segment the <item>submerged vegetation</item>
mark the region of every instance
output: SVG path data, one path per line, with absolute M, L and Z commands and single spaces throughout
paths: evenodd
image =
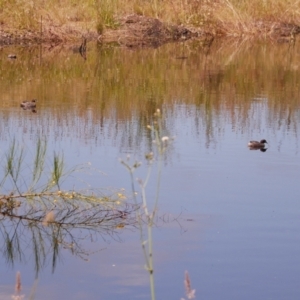
M 28 159 L 25 160 L 25 153 L 14 140 L 11 146 L 2 162 L 4 171 L 2 175 L 0 186 L 1 190 L 0 201 L 0 215 L 1 251 L 8 264 L 13 264 L 25 260 L 29 257 L 33 257 L 36 276 L 50 258 L 53 272 L 63 248 L 84 259 L 88 259 L 89 251 L 84 248 L 83 243 L 86 239 L 93 240 L 94 236 L 104 236 L 109 235 L 114 238 L 118 238 L 117 230 L 128 225 L 132 225 L 136 222 L 130 215 L 137 207 L 125 201 L 126 197 L 121 191 L 111 191 L 111 195 L 103 195 L 100 190 L 92 190 L 80 191 L 75 188 L 71 190 L 63 190 L 63 181 L 80 168 L 77 168 L 67 171 L 64 165 L 63 157 L 55 154 L 49 172 L 47 172 L 46 143 L 40 140 L 37 144 L 36 152 L 31 169 L 28 164 Z
M 42 0 L 29 1 L 24 0 L 16 1 L 0 0 L 0 23 L 2 28 L 1 39 L 17 38 L 22 40 L 26 36 L 27 40 L 62 41 L 77 39 L 83 34 L 87 36 L 97 38 L 97 35 L 122 27 L 122 17 L 133 14 L 148 17 L 157 18 L 167 24 L 182 25 L 196 33 L 208 33 L 212 35 L 230 35 L 239 36 L 243 35 L 260 36 L 284 36 L 292 38 L 300 32 L 300 7 L 297 0 L 278 0 L 274 1 L 268 0 L 241 1 L 237 0 L 206 0 L 202 1 L 196 0 L 185 1 L 181 0 L 164 1 L 158 0 L 129 0 L 125 1 L 117 0 L 112 1 L 106 0 L 90 0 L 78 2 L 67 0 L 46 2 Z M 127 35 L 122 31 L 117 33 L 118 37 Z

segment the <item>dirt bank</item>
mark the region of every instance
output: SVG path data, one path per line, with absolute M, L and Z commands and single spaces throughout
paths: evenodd
M 105 43 L 114 42 L 127 47 L 156 47 L 169 42 L 174 42 L 187 40 L 192 38 L 210 40 L 218 36 L 226 36 L 228 33 L 223 26 L 218 26 L 212 29 L 192 28 L 164 23 L 158 19 L 134 14 L 119 19 L 119 27 L 115 30 L 107 29 L 100 35 L 95 31 L 97 30 L 85 32 L 82 25 L 75 22 L 62 26 L 56 26 L 52 24 L 45 25 L 36 31 L 24 30 L 15 31 L 15 29 L 7 28 L 2 24 L 0 31 L 0 45 L 10 45 L 15 44 L 28 45 L 44 43 L 47 44 L 55 44 L 66 43 L 79 40 L 84 36 L 88 41 L 95 40 Z M 244 36 L 250 36 L 269 38 L 279 42 L 286 41 L 293 41 L 300 32 L 300 26 L 293 24 L 266 22 L 261 21 L 250 24 L 251 31 L 241 28 L 241 35 L 236 35 L 237 37 Z

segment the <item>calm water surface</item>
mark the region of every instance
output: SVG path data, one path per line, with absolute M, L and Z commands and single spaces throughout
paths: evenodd
M 154 248 L 155 278 L 157 299 L 179 299 L 184 296 L 184 271 L 188 270 L 198 299 L 298 299 L 300 295 L 300 186 L 299 181 L 300 167 L 299 150 L 300 116 L 300 60 L 299 45 L 239 44 L 226 41 L 206 49 L 196 43 L 169 45 L 156 49 L 131 50 L 109 46 L 90 45 L 86 61 L 69 49 L 5 48 L 1 50 L 0 70 L 1 74 L 0 128 L 1 152 L 2 158 L 14 138 L 29 154 L 33 154 L 38 137 L 47 139 L 49 157 L 55 151 L 63 154 L 68 167 L 90 163 L 91 170 L 76 175 L 65 187 L 118 189 L 123 188 L 130 194 L 130 177 L 118 160 L 130 154 L 131 158 L 143 161 L 143 166 L 136 172 L 136 177 L 145 178 L 147 168 L 143 156 L 154 148 L 147 127 L 156 109 L 160 108 L 164 115 L 163 134 L 174 138 L 164 157 L 157 225 L 154 230 Z M 99 237 L 97 241 L 84 241 L 85 247 L 93 253 L 87 261 L 63 251 L 54 273 L 49 262 L 39 275 L 36 299 L 150 299 L 149 284 L 141 250 L 138 231 L 129 227 L 120 230 L 116 235 Z M 16 260 L 13 266 L 7 264 L 3 257 L 0 261 L 0 299 L 10 299 L 14 291 L 15 272 L 21 270 L 23 293 L 28 297 L 35 278 L 33 259 L 29 241 L 23 262 Z M 263 138 L 269 142 L 267 152 L 251 151 L 246 147 L 249 140 Z M 18 103 L 31 98 L 38 98 L 37 113 L 21 110 Z M 155 167 L 147 190 L 150 202 L 154 195 Z M 19 59 L 13 61 L 7 60 L 7 54 L 14 52 Z M 183 55 L 188 59 L 177 59 Z M 4 238 L 1 243 L 4 250 Z

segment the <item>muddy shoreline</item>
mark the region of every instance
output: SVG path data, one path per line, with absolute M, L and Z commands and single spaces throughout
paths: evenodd
M 10 28 L 6 28 L 2 25 L 0 29 L 0 46 L 17 45 L 29 45 L 42 44 L 54 45 L 75 42 L 83 38 L 89 41 L 97 41 L 101 43 L 116 43 L 122 46 L 134 48 L 135 47 L 158 47 L 166 43 L 183 41 L 191 39 L 196 39 L 203 40 L 209 43 L 212 40 L 217 37 L 223 37 L 230 36 L 221 26 L 217 28 L 194 28 L 169 24 L 163 22 L 158 19 L 133 14 L 119 19 L 120 26 L 116 29 L 106 29 L 102 34 L 98 34 L 96 30 L 85 32 L 77 26 L 49 26 L 43 28 L 39 31 L 21 30 L 15 30 Z M 235 36 L 236 38 L 247 37 L 251 37 L 269 39 L 279 42 L 293 42 L 300 31 L 300 25 L 286 23 L 262 22 L 263 21 L 252 24 L 253 32 L 241 32 L 241 34 Z

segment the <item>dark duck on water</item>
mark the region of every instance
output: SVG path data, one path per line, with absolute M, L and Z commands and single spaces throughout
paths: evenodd
M 265 145 L 268 142 L 264 139 L 263 139 L 259 141 L 250 141 L 248 144 L 249 149 L 252 150 L 262 150 L 260 151 L 266 150 Z
M 20 104 L 20 108 L 21 107 L 24 109 L 31 109 L 36 108 L 36 104 L 37 100 L 35 99 L 34 99 L 30 101 L 24 101 Z

